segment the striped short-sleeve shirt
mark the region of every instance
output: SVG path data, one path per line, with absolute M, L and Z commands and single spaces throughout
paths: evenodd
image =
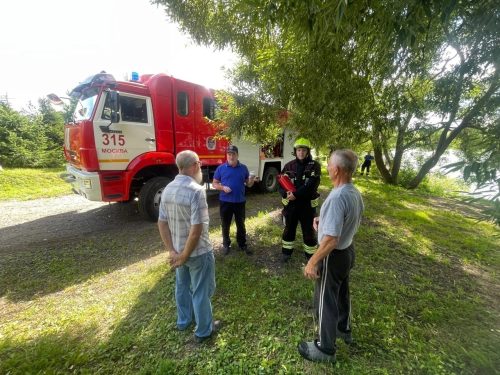
M 179 174 L 175 178 L 164 190 L 162 194 L 159 212 L 159 220 L 168 222 L 169 228 L 171 233 L 174 248 L 177 253 L 181 253 L 185 245 L 192 225 L 203 224 L 202 234 L 195 248 L 191 254 L 192 257 L 201 255 L 212 250 L 212 246 L 209 240 L 208 230 L 209 224 L 209 218 L 207 201 L 205 188 L 197 183 L 194 179 L 188 176 Z

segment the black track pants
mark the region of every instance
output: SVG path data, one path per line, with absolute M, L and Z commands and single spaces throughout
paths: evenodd
M 355 257 L 354 246 L 351 244 L 348 248 L 341 250 L 334 249 L 322 262 L 320 268 L 320 277 L 317 281 L 315 287 L 315 306 L 318 319 L 319 329 L 319 336 L 320 346 L 323 352 L 331 354 L 335 352 L 336 348 L 335 342 L 337 329 L 342 332 L 351 332 L 350 319 L 351 313 L 349 283 L 349 279 L 350 271 L 354 265 Z

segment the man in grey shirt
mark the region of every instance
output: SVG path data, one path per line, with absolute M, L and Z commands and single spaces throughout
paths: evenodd
M 211 299 L 215 290 L 215 261 L 208 233 L 209 219 L 205 188 L 200 185 L 202 181 L 201 163 L 197 154 L 192 151 L 182 151 L 175 157 L 179 173 L 171 183 L 167 185 L 162 194 L 159 212 L 158 228 L 164 244 L 169 254 L 170 265 L 176 270 L 175 296 L 177 309 L 177 328 L 182 331 L 189 327 L 194 319 L 196 321 L 195 340 L 200 343 L 208 339 L 219 327 L 219 321 L 213 321 Z
M 319 247 L 315 253 L 308 262 L 304 270 L 304 277 L 316 280 L 315 293 L 315 307 L 319 322 L 319 339 L 307 342 L 303 341 L 298 346 L 299 353 L 308 360 L 320 362 L 336 362 L 336 338 L 340 337 L 347 343 L 351 343 L 349 277 L 350 271 L 354 265 L 355 254 L 352 240 L 359 227 L 364 206 L 361 195 L 352 183 L 352 176 L 357 166 L 357 156 L 352 150 L 339 150 L 332 153 L 329 159 L 327 170 L 334 187 L 325 201 L 322 205 L 319 218 L 315 218 L 314 227 L 318 232 Z

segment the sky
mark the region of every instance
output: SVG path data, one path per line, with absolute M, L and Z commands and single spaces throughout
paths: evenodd
M 51 93 L 63 96 L 85 78 L 103 70 L 114 75 L 116 79 L 124 79 L 133 71 L 143 74 L 166 73 L 175 77 L 216 89 L 227 88 L 229 84 L 225 77 L 224 68 L 231 68 L 237 57 L 229 51 L 216 51 L 211 48 L 198 46 L 179 31 L 178 26 L 169 21 L 163 9 L 150 4 L 148 0 L 25 0 L 21 1 L 10 1 L 2 6 L 2 20 L 0 24 L 0 100 L 7 96 L 12 107 L 19 110 L 27 107 L 29 101 L 36 105 L 39 98 Z

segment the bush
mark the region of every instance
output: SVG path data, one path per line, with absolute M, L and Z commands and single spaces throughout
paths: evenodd
M 464 181 L 450 177 L 438 172 L 430 173 L 426 176 L 424 178 L 416 190 L 433 195 L 444 197 L 447 196 L 456 196 L 462 193 L 469 191 L 469 186 Z M 406 188 L 411 180 L 417 175 L 417 171 L 408 167 L 400 169 L 399 176 L 399 185 Z
M 416 170 L 410 167 L 406 166 L 405 166 L 400 169 L 398 176 L 398 184 L 406 188 L 409 184 L 414 178 L 417 174 Z M 423 180 L 421 184 L 421 185 L 425 183 L 428 179 L 427 175 Z
M 0 164 L 6 167 L 36 168 L 51 167 L 61 167 L 64 163 L 64 158 L 62 153 L 64 134 L 64 123 L 62 115 L 56 112 L 41 101 L 40 109 L 30 114 L 17 112 L 5 104 L 0 104 Z

